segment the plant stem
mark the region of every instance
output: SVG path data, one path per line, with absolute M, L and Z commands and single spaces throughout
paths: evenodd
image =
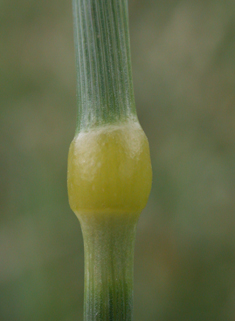
M 133 260 L 135 233 L 138 215 L 124 213 L 112 214 L 108 213 L 104 214 L 86 214 L 80 216 L 80 220 L 83 234 L 85 250 L 85 294 L 84 317 L 84 321 L 131 321 L 133 309 Z
M 127 0 L 73 0 L 76 62 L 77 70 L 77 82 L 78 114 L 77 131 L 86 130 L 94 126 L 106 123 L 121 121 L 124 119 L 132 118 L 137 119 L 134 100 L 131 66 L 130 53 L 128 21 L 128 4 Z
M 135 106 L 132 79 L 130 53 L 128 21 L 128 0 L 73 0 L 77 81 L 78 117 L 76 134 L 70 146 L 68 162 L 68 192 L 70 206 L 80 221 L 84 240 L 85 258 L 85 278 L 84 321 L 131 321 L 133 312 L 133 266 L 134 244 L 136 225 L 140 212 L 145 206 L 150 192 L 152 175 L 148 141 L 138 121 Z

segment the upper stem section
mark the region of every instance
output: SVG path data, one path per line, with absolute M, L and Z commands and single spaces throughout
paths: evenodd
M 137 119 L 135 108 L 131 67 L 129 36 L 128 17 L 128 0 L 73 0 L 75 40 L 77 79 L 78 115 L 77 131 L 87 130 L 93 126 L 130 119 Z

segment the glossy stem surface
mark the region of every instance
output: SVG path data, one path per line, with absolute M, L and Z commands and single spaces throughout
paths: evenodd
M 85 288 L 84 321 L 129 321 L 133 320 L 133 265 L 134 245 L 136 226 L 138 215 L 125 213 L 111 214 L 87 214 L 79 215 L 84 239 L 85 257 Z
M 137 119 L 134 100 L 131 65 L 129 39 L 128 16 L 128 0 L 73 0 L 76 63 L 77 75 L 78 118 L 77 127 L 77 132 L 84 130 L 88 130 L 92 127 L 106 123 L 113 123 L 132 118 Z

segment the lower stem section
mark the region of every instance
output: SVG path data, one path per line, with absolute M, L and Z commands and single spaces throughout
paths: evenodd
M 85 286 L 84 309 L 84 321 L 129 321 L 133 320 L 133 268 L 134 246 L 136 225 L 138 218 L 138 214 L 96 214 L 86 214 L 79 215 L 84 239 L 85 259 Z

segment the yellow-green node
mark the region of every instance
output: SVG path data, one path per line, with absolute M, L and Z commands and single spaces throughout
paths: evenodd
M 70 146 L 68 161 L 68 190 L 70 206 L 79 218 L 79 213 L 111 213 L 133 213 L 140 212 L 146 205 L 151 188 L 152 174 L 148 141 L 141 127 L 138 122 L 132 121 L 118 124 L 109 124 L 89 130 L 88 132 L 80 132 L 73 140 Z

